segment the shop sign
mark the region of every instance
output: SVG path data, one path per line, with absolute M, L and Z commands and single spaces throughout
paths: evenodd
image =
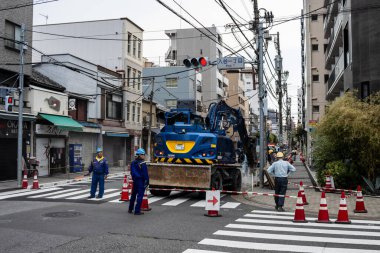
M 46 125 L 36 124 L 36 134 L 47 135 L 63 135 L 67 136 L 69 131 L 60 129 L 56 126 L 54 125 Z
M 12 137 L 17 137 L 18 133 L 18 121 L 14 120 L 0 120 L 0 134 L 1 136 Z M 29 123 L 27 122 L 23 122 L 23 129 L 24 131 L 28 131 L 29 129 Z

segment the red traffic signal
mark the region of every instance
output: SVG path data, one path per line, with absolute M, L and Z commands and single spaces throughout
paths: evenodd
M 12 104 L 13 106 L 13 97 L 8 96 L 7 101 L 8 104 Z
M 204 67 L 208 65 L 208 58 L 206 57 L 201 57 L 197 58 L 185 59 L 183 61 L 184 66 L 189 67 L 187 68 L 194 67 L 192 68 Z
M 14 101 L 12 96 L 6 96 L 5 99 L 5 111 L 12 111 L 12 109 L 13 101 Z

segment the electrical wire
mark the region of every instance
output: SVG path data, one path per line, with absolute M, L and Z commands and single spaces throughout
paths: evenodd
M 60 1 L 58 0 L 48 0 L 43 2 L 41 1 L 33 3 L 21 4 L 5 8 L 0 9 L 0 11 L 4 11 L 9 10 L 17 9 L 26 7 L 31 6 L 42 4 L 53 2 Z

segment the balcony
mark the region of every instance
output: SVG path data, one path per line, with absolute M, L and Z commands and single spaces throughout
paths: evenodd
M 223 89 L 219 87 L 217 87 L 216 90 L 217 95 L 221 96 L 222 97 L 226 96 L 225 95 L 225 93 Z
M 333 61 L 334 57 L 335 56 L 339 54 L 339 48 L 343 46 L 343 30 L 342 26 L 343 20 L 343 14 L 339 13 L 335 20 L 334 26 L 332 29 L 331 35 L 329 39 L 328 45 L 325 54 L 326 62 L 325 66 L 328 70 Z
M 343 53 L 338 57 L 336 57 L 336 64 L 329 77 L 327 85 L 327 95 L 329 98 L 333 94 L 339 93 L 339 91 L 343 89 L 343 78 L 342 78 L 344 71 L 344 55 Z
M 338 12 L 338 6 L 341 4 L 337 2 L 339 1 L 334 0 L 334 2 L 332 3 L 328 3 L 330 4 L 327 8 L 326 19 L 325 17 L 324 23 L 324 27 L 323 25 L 324 31 L 324 36 L 326 39 L 330 37 L 331 37 L 330 32 L 332 27 L 334 23 L 334 19 Z M 326 2 L 325 7 L 327 3 L 326 3 L 327 1 L 325 1 L 325 4 Z M 331 2 L 330 0 L 329 2 Z

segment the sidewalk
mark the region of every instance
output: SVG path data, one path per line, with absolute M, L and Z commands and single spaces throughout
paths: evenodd
M 286 195 L 297 196 L 299 187 L 294 185 L 294 183 L 299 184 L 300 181 L 303 181 L 306 198 L 309 205 L 304 205 L 306 217 L 317 217 L 319 212 L 321 193 L 312 188 L 308 188 L 304 186 L 312 186 L 312 185 L 307 173 L 307 167 L 303 165 L 303 163 L 298 160 L 293 164 L 296 168 L 297 172 L 289 177 L 289 181 L 290 183 Z M 347 196 L 346 193 L 347 207 L 350 220 L 351 219 L 375 219 L 380 220 L 380 197 L 364 196 L 365 207 L 368 213 L 354 213 L 356 202 L 356 196 Z M 274 207 L 275 206 L 273 197 L 267 196 L 237 195 L 239 196 L 232 196 L 237 200 L 250 205 L 267 209 L 268 210 L 275 210 Z M 341 193 L 337 192 L 335 193 L 326 193 L 327 204 L 330 218 L 335 219 L 338 213 Z M 284 207 L 287 212 L 294 212 L 296 205 L 296 198 L 286 198 Z M 260 187 L 254 187 L 253 191 L 261 193 L 274 193 L 274 190 L 272 190 L 267 187 L 262 188 Z M 251 183 L 245 183 L 242 190 L 252 191 Z
M 54 186 L 65 185 L 76 182 L 81 181 L 92 181 L 90 176 L 83 177 L 88 172 L 87 170 L 83 172 L 73 173 L 66 173 L 68 174 L 61 173 L 57 173 L 50 176 L 46 176 L 38 177 L 38 180 L 40 188 L 45 188 Z M 10 180 L 8 181 L 0 181 L 0 192 L 2 191 L 18 189 L 17 184 L 17 180 Z M 127 170 L 127 166 L 123 167 L 110 167 L 109 169 L 110 173 L 108 177 L 109 178 L 121 176 L 124 176 L 125 171 Z M 28 177 L 28 188 L 31 188 L 33 184 L 33 177 Z

